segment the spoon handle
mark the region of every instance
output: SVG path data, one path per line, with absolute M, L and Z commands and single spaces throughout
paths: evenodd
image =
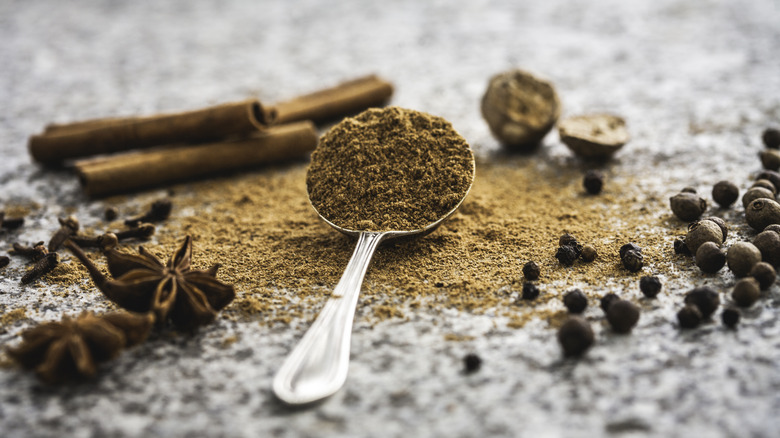
M 273 389 L 277 397 L 288 404 L 306 404 L 328 397 L 340 389 L 346 380 L 349 362 L 352 325 L 361 285 L 371 259 L 378 245 L 389 234 L 373 232 L 361 232 L 354 252 L 343 274 L 332 295 L 313 324 L 286 359 L 274 378 Z

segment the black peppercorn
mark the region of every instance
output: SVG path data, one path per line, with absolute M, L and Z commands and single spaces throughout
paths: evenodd
M 524 282 L 522 289 L 522 299 L 527 300 L 534 300 L 539 296 L 540 292 L 538 287 L 534 284 L 530 282 Z
M 720 304 L 719 294 L 715 290 L 708 286 L 701 286 L 693 289 L 687 293 L 684 300 L 685 304 L 696 306 L 701 313 L 703 319 L 708 319 L 717 309 Z
M 684 221 L 689 222 L 698 219 L 703 214 L 706 209 L 706 201 L 694 193 L 686 192 L 682 192 L 670 198 L 670 206 L 675 216 Z
M 690 250 L 687 245 L 684 238 L 679 237 L 674 240 L 673 245 L 675 254 L 681 255 L 685 255 L 689 256 L 692 255 Z
M 637 245 L 634 243 L 629 243 L 622 245 L 620 249 L 619 250 L 619 257 L 622 259 L 629 250 L 633 250 L 641 253 L 642 249 Z
M 595 195 L 599 194 L 602 190 L 604 181 L 604 176 L 602 172 L 595 170 L 590 170 L 586 172 L 583 181 L 583 185 L 588 193 Z
M 468 374 L 474 373 L 480 369 L 482 364 L 482 359 L 478 355 L 473 353 L 469 353 L 463 358 L 464 366 L 464 372 Z
M 712 242 L 706 242 L 700 245 L 696 253 L 695 262 L 702 272 L 711 274 L 720 270 L 726 263 L 726 254 L 721 251 L 718 245 Z
M 607 319 L 615 332 L 620 333 L 629 333 L 636 324 L 639 319 L 640 313 L 639 307 L 629 301 L 620 299 L 612 303 L 607 311 Z
M 538 264 L 533 261 L 529 261 L 523 266 L 522 270 L 524 278 L 528 281 L 534 281 L 539 279 L 540 273 L 540 268 Z
M 574 263 L 578 257 L 578 253 L 573 247 L 568 245 L 564 245 L 559 247 L 554 257 L 562 264 L 566 266 L 570 266 L 574 264 Z
M 633 250 L 629 250 L 624 255 L 621 260 L 623 265 L 628 271 L 632 272 L 636 272 L 640 271 L 643 267 L 643 256 L 640 252 Z
M 587 263 L 593 262 L 598 256 L 597 250 L 591 245 L 584 245 L 580 255 L 583 261 Z
M 760 262 L 753 266 L 753 267 L 749 273 L 749 275 L 757 280 L 762 291 L 769 288 L 775 282 L 777 274 L 775 269 L 773 268 L 771 264 L 764 262 Z
M 766 262 L 777 268 L 780 264 L 780 233 L 772 231 L 761 231 L 754 239 L 752 243 L 758 248 L 762 256 L 762 261 Z
M 728 208 L 739 198 L 739 189 L 734 183 L 725 180 L 717 183 L 713 186 L 712 193 L 713 200 L 723 208 Z
M 749 242 L 737 242 L 730 247 L 727 252 L 727 260 L 729 268 L 734 274 L 735 276 L 740 278 L 747 276 L 753 267 L 754 266 L 761 261 L 762 256 L 760 251 L 756 246 Z
M 751 277 L 747 277 L 740 280 L 736 283 L 732 292 L 732 298 L 737 305 L 741 307 L 751 307 L 760 297 L 760 286 L 757 280 Z
M 764 144 L 767 148 L 774 149 L 780 149 L 780 130 L 773 128 L 766 128 L 762 134 L 762 139 Z
M 639 284 L 641 292 L 648 298 L 653 298 L 658 295 L 662 288 L 662 284 L 658 277 L 654 276 L 642 276 L 640 280 Z
M 608 293 L 601 298 L 600 302 L 600 306 L 602 310 L 606 313 L 611 305 L 611 303 L 612 305 L 615 301 L 620 299 L 616 294 L 612 293 Z
M 563 303 L 571 313 L 582 313 L 586 308 L 588 304 L 587 299 L 583 292 L 579 289 L 576 288 L 566 292 L 563 297 Z
M 698 307 L 691 305 L 687 305 L 677 312 L 677 317 L 679 324 L 681 328 L 695 328 L 701 323 L 702 319 L 702 315 Z
M 728 308 L 723 310 L 721 317 L 722 323 L 731 329 L 735 329 L 738 324 L 740 320 L 740 312 L 736 309 L 732 308 Z
M 563 350 L 564 356 L 569 357 L 580 356 L 590 348 L 594 341 L 594 335 L 589 323 L 585 319 L 576 316 L 572 316 L 560 327 L 557 336 L 559 342 Z
M 575 237 L 568 233 L 565 233 L 559 237 L 559 243 L 558 241 L 559 246 L 574 245 L 574 246 L 578 245 L 578 242 Z

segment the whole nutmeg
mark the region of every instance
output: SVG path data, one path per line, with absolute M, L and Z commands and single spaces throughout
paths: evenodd
M 737 277 L 744 277 L 748 275 L 753 267 L 758 263 L 761 262 L 762 256 L 760 250 L 753 244 L 749 242 L 737 242 L 730 247 L 727 252 L 727 261 L 729 268 L 734 274 Z
M 556 123 L 560 114 L 560 101 L 552 84 L 522 70 L 517 69 L 497 74 L 491 78 L 481 102 L 481 111 L 494 137 L 507 147 L 513 149 L 530 149 L 537 145 Z
M 713 216 L 709 216 L 704 218 L 705 220 L 709 220 L 715 223 L 720 227 L 723 237 L 722 243 L 723 242 L 725 242 L 728 234 L 728 230 L 727 226 L 725 222 L 722 218 Z
M 757 280 L 761 289 L 765 290 L 772 286 L 776 280 L 777 274 L 775 269 L 769 263 L 763 262 L 758 262 L 750 271 L 749 275 Z
M 739 189 L 735 184 L 729 181 L 724 180 L 717 183 L 713 186 L 712 193 L 713 200 L 723 208 L 726 208 L 732 205 L 739 197 Z
M 742 279 L 741 279 L 736 283 L 732 292 L 732 298 L 737 305 L 741 307 L 749 307 L 755 303 L 760 297 L 760 286 L 757 280 L 751 277 L 747 277 Z
M 758 179 L 750 186 L 753 187 L 761 187 L 766 189 L 770 191 L 774 194 L 776 195 L 777 193 L 777 189 L 776 187 L 770 180 L 766 179 Z
M 750 203 L 754 200 L 763 198 L 768 199 L 774 200 L 774 194 L 769 190 L 765 188 L 761 187 L 752 187 L 743 194 L 742 201 L 744 207 L 747 208 Z
M 726 264 L 726 255 L 720 250 L 719 246 L 713 242 L 704 242 L 697 250 L 695 257 L 696 265 L 705 273 L 714 273 L 720 270 Z
M 636 324 L 639 319 L 640 313 L 639 307 L 629 301 L 620 299 L 611 304 L 606 314 L 608 321 L 616 333 L 629 333 Z
M 701 323 L 702 319 L 702 315 L 698 307 L 691 305 L 685 305 L 677 314 L 678 321 L 681 328 L 695 328 Z
M 703 319 L 708 319 L 720 305 L 720 299 L 719 295 L 715 290 L 708 286 L 701 286 L 693 289 L 686 294 L 684 301 L 686 305 L 696 306 L 701 313 Z
M 690 222 L 699 218 L 704 212 L 706 210 L 707 204 L 705 200 L 694 193 L 678 193 L 670 198 L 670 207 L 675 216 L 684 221 Z
M 592 345 L 594 341 L 594 334 L 589 324 L 585 319 L 575 316 L 571 316 L 563 324 L 558 331 L 557 338 L 563 350 L 564 356 L 569 357 L 580 356 L 588 350 Z
M 602 159 L 610 157 L 629 141 L 629 136 L 625 120 L 618 116 L 610 114 L 591 114 L 572 117 L 562 120 L 558 125 L 559 135 L 562 142 L 578 156 L 586 158 L 597 158 Z
M 773 149 L 767 149 L 760 152 L 759 155 L 763 168 L 768 170 L 777 171 L 780 167 L 780 151 Z
M 690 224 L 688 232 L 685 239 L 686 244 L 692 254 L 696 254 L 699 247 L 706 242 L 712 242 L 719 245 L 723 242 L 723 235 L 720 227 L 715 222 L 708 220 L 701 220 Z
M 768 225 L 775 224 L 780 224 L 780 204 L 771 199 L 765 199 L 757 199 L 751 202 L 746 209 L 745 214 L 746 220 L 749 226 L 758 231 L 763 231 Z
M 752 243 L 758 248 L 761 253 L 763 261 L 768 263 L 777 268 L 780 264 L 780 233 L 773 231 L 765 230 L 758 234 L 754 239 Z

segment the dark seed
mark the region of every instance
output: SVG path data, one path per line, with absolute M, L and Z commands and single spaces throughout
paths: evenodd
M 736 309 L 732 308 L 728 308 L 723 310 L 721 317 L 722 323 L 728 327 L 728 328 L 735 329 L 738 324 L 740 320 L 740 312 Z
M 10 262 L 10 258 L 7 256 L 0 256 L 0 268 L 3 268 L 7 266 Z
M 771 264 L 764 262 L 760 262 L 753 266 L 753 267 L 749 273 L 749 275 L 757 280 L 761 289 L 766 290 L 774 284 L 777 275 L 776 271 Z
M 464 369 L 465 373 L 469 374 L 478 371 L 481 367 L 482 363 L 482 359 L 477 355 L 473 353 L 469 353 L 463 358 L 464 364 Z
M 572 289 L 564 294 L 563 299 L 564 304 L 571 313 L 582 313 L 587 307 L 588 303 L 587 298 L 584 294 L 580 289 Z
M 559 247 L 554 257 L 562 264 L 566 266 L 570 266 L 574 264 L 574 263 L 578 257 L 578 255 L 576 251 L 573 247 L 568 245 L 564 245 Z
M 726 239 L 728 234 L 728 229 L 726 224 L 724 220 L 721 218 L 713 216 L 709 216 L 701 220 L 708 220 L 714 222 L 721 229 L 722 237 L 722 242 L 725 242 Z
M 760 297 L 760 286 L 757 280 L 751 277 L 747 277 L 740 280 L 736 283 L 732 292 L 732 298 L 737 305 L 741 307 L 751 307 Z
M 682 189 L 681 188 L 681 193 L 687 193 L 696 194 L 697 192 L 696 188 L 689 186 L 687 186 Z
M 587 263 L 593 262 L 598 256 L 597 250 L 591 245 L 586 245 L 582 247 L 581 255 L 580 255 L 583 261 Z
M 538 264 L 533 261 L 529 261 L 523 266 L 522 270 L 524 278 L 528 281 L 534 281 L 539 279 L 540 273 L 540 268 Z
M 633 250 L 641 253 L 642 251 L 641 247 L 640 247 L 634 243 L 628 243 L 623 245 L 622 245 L 620 249 L 619 250 L 619 257 L 622 259 L 629 250 Z
M 745 218 L 749 226 L 757 231 L 761 232 L 768 226 L 772 224 L 780 224 L 780 204 L 771 199 L 765 198 L 753 200 L 747 207 L 745 210 Z
M 686 244 L 684 238 L 680 237 L 676 238 L 673 244 L 675 254 L 691 256 L 692 255 L 690 250 Z
M 689 224 L 689 230 L 685 238 L 685 242 L 692 254 L 695 254 L 699 247 L 706 242 L 712 242 L 720 245 L 723 241 L 723 235 L 721 229 L 715 222 L 708 220 L 701 220 Z
M 696 253 L 695 260 L 697 265 L 702 271 L 702 272 L 711 274 L 720 270 L 726 264 L 726 254 L 721 251 L 718 245 L 712 242 L 704 242 L 698 249 Z
M 768 170 L 777 171 L 780 167 L 780 151 L 773 149 L 767 149 L 759 152 L 759 157 L 761 161 L 763 168 Z
M 106 207 L 104 211 L 104 217 L 106 221 L 114 221 L 118 216 L 118 210 L 116 207 L 110 206 L 111 207 Z
M 713 200 L 721 206 L 721 207 L 726 208 L 732 205 L 739 197 L 739 189 L 734 183 L 725 180 L 717 183 L 713 186 L 712 193 Z
M 583 184 L 587 192 L 593 195 L 597 195 L 602 191 L 604 180 L 604 176 L 602 172 L 595 170 L 590 170 L 586 172 L 583 180 Z
M 776 195 L 777 193 L 777 189 L 776 187 L 770 180 L 766 179 L 758 179 L 751 185 L 751 189 L 753 187 L 759 187 L 764 188 Z
M 677 317 L 679 324 L 681 328 L 695 328 L 701 323 L 702 319 L 702 315 L 698 307 L 691 305 L 687 305 L 677 312 Z
M 615 301 L 620 299 L 616 294 L 612 293 L 608 293 L 601 298 L 600 302 L 600 306 L 602 310 L 606 313 L 611 305 L 615 302 Z
M 753 201 L 757 199 L 769 199 L 774 200 L 775 196 L 773 192 L 765 188 L 761 187 L 751 187 L 743 194 L 742 199 L 743 207 L 747 208 L 749 204 Z
M 710 317 L 720 305 L 720 300 L 719 295 L 715 290 L 708 286 L 701 286 L 693 289 L 687 293 L 684 300 L 685 304 L 695 306 L 701 311 L 702 319 L 709 319 Z
M 640 315 L 640 310 L 636 305 L 626 300 L 619 299 L 610 305 L 607 314 L 607 319 L 615 332 L 620 333 L 629 333 L 636 324 Z
M 621 261 L 623 265 L 628 271 L 632 272 L 636 272 L 640 271 L 643 267 L 643 256 L 640 252 L 632 250 L 628 250 L 625 254 Z
M 698 219 L 703 214 L 706 209 L 706 201 L 694 193 L 684 192 L 671 197 L 670 200 L 670 207 L 675 216 L 684 221 L 689 222 Z
M 780 233 L 772 231 L 761 231 L 754 239 L 752 243 L 758 248 L 762 256 L 762 260 L 770 264 L 776 268 L 780 265 Z
M 568 233 L 565 233 L 559 237 L 559 243 L 558 241 L 559 246 L 574 245 L 574 246 L 578 245 L 578 242 L 575 237 Z
M 756 178 L 757 179 L 766 179 L 770 181 L 776 188 L 780 188 L 780 173 L 773 171 L 769 170 L 765 170 L 760 172 Z
M 527 300 L 534 300 L 539 296 L 540 292 L 538 287 L 534 284 L 530 282 L 524 282 L 522 290 L 522 299 Z
M 639 283 L 641 292 L 648 298 L 653 298 L 658 295 L 662 288 L 662 284 L 658 277 L 654 276 L 642 276 Z
M 772 231 L 778 233 L 780 233 L 780 224 L 771 224 L 764 228 L 764 231 Z
M 767 128 L 762 134 L 762 139 L 764 144 L 767 148 L 774 149 L 780 149 L 780 130 L 773 128 Z
M 759 249 L 753 244 L 749 242 L 737 242 L 730 247 L 727 252 L 727 260 L 729 268 L 734 274 L 735 276 L 740 278 L 747 276 L 753 267 L 762 260 L 762 255 Z
M 572 316 L 560 327 L 557 336 L 559 342 L 563 350 L 564 356 L 569 357 L 581 356 L 584 353 L 591 347 L 594 341 L 594 335 L 589 323 L 581 317 Z

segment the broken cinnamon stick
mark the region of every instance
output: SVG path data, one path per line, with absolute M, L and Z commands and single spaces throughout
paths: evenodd
M 32 136 L 29 141 L 29 150 L 34 160 L 48 164 L 56 164 L 68 159 L 168 144 L 187 143 L 200 143 L 245 135 L 265 128 L 273 122 L 274 114 L 272 110 L 265 110 L 257 99 L 225 104 L 194 111 L 145 117 L 137 117 L 102 119 L 63 125 L 49 125 L 43 134 Z
M 393 85 L 375 75 L 371 75 L 343 83 L 335 87 L 322 90 L 295 98 L 291 100 L 278 103 L 273 106 L 276 114 L 276 123 L 282 124 L 302 120 L 310 120 L 316 123 L 324 122 L 355 113 L 371 107 L 381 106 L 387 102 L 393 93 Z
M 319 137 L 312 122 L 305 121 L 270 128 L 249 138 L 227 142 L 177 147 L 155 150 L 140 151 L 76 162 L 75 167 L 85 192 L 90 196 L 96 197 L 129 192 L 151 187 L 264 164 L 302 158 L 315 148 Z

